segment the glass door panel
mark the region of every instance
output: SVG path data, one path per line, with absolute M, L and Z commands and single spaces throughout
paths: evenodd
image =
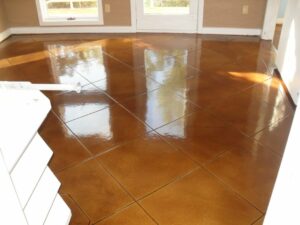
M 159 31 L 166 32 L 164 31 L 192 32 L 196 32 L 197 28 L 198 8 L 198 0 L 137 0 L 137 29 L 141 31 Z

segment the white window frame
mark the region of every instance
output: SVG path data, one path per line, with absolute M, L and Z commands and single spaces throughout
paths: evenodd
M 39 22 L 41 26 L 59 26 L 63 25 L 74 26 L 79 25 L 77 26 L 84 25 L 102 25 L 104 24 L 103 15 L 103 9 L 102 0 L 97 0 L 98 2 L 98 18 L 91 17 L 81 18 L 77 18 L 74 20 L 68 20 L 64 17 L 52 19 L 45 17 L 46 13 L 45 3 L 41 2 L 45 0 L 36 0 L 36 4 L 38 13 Z

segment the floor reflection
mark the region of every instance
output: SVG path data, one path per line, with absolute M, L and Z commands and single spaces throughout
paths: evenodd
M 91 123 L 72 123 L 72 130 L 76 130 L 76 135 L 82 138 L 85 138 L 90 139 L 88 138 L 94 139 L 109 140 L 113 139 L 113 137 L 114 133 L 112 132 L 111 125 L 111 119 L 110 108 L 101 111 L 101 117 L 93 117 L 93 122 Z

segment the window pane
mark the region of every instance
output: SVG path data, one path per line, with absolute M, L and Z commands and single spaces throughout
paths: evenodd
M 67 17 L 65 16 L 74 17 L 98 17 L 98 0 L 45 0 L 46 2 L 46 9 L 48 17 Z
M 156 14 L 163 15 L 182 15 L 189 14 L 190 8 L 190 1 L 188 0 L 144 0 L 144 13 L 147 14 L 153 14 L 158 15 Z

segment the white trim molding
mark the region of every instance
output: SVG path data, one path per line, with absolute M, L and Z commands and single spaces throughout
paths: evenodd
M 7 38 L 11 35 L 11 30 L 9 29 L 7 29 L 2 32 L 0 32 L 0 42 L 1 42 Z
M 81 27 L 75 26 L 56 26 L 58 27 L 50 26 L 52 27 L 44 26 L 38 26 L 34 27 L 13 27 L 4 32 L 10 34 L 42 34 L 53 33 L 51 34 L 60 33 L 134 33 L 138 32 L 153 33 L 195 33 L 195 30 L 175 30 L 169 29 L 165 30 L 157 29 L 144 29 L 146 30 L 140 29 L 136 30 L 135 26 L 79 26 Z M 253 29 L 233 28 L 211 27 L 204 27 L 197 33 L 206 34 L 233 35 L 261 35 L 261 29 Z
M 75 26 L 69 26 L 49 27 L 42 27 L 38 26 L 36 27 L 16 27 L 10 28 L 11 32 L 11 34 L 45 34 L 50 33 L 48 34 L 61 33 L 135 33 L 136 31 L 133 27 L 129 26 L 79 26 L 81 27 Z
M 171 29 L 137 29 L 136 32 L 139 33 L 139 32 L 142 33 L 174 33 L 174 34 L 178 33 L 182 33 L 193 34 L 198 33 L 194 31 L 196 30 L 184 29 L 178 29 L 180 30 L 176 29 L 177 30 Z
M 265 40 L 273 40 L 273 38 L 275 31 L 277 17 L 280 5 L 280 0 L 267 0 L 264 22 L 262 31 L 261 38 Z
M 131 17 L 131 28 L 135 30 L 136 33 L 137 27 L 137 19 L 136 10 L 137 12 L 136 5 L 136 0 L 130 0 Z
M 42 26 L 80 26 L 85 25 L 89 26 L 98 25 L 103 25 L 104 21 L 103 16 L 104 18 L 103 5 L 102 0 L 97 0 L 98 12 L 98 16 L 90 17 L 79 17 L 74 15 L 70 15 L 76 20 L 68 20 L 69 15 L 61 15 L 56 17 L 52 17 L 48 15 L 47 10 L 47 3 L 43 0 L 35 0 L 38 15 L 39 23 Z M 72 4 L 72 2 L 69 3 Z
M 0 42 L 8 37 L 13 34 L 48 34 L 65 33 L 63 34 L 72 33 L 134 33 L 138 32 L 153 33 L 196 33 L 192 30 L 180 30 L 182 31 L 174 30 L 161 30 L 157 29 L 145 30 L 138 30 L 133 26 L 79 26 L 81 27 L 75 26 L 64 26 L 50 27 L 46 26 L 46 27 L 37 26 L 35 27 L 13 27 L 4 31 L 4 32 L 0 33 Z M 203 27 L 198 33 L 205 34 L 232 35 L 250 35 L 257 36 L 261 35 L 261 29 L 253 29 L 231 28 Z
M 199 29 L 198 33 L 205 34 L 211 34 L 228 35 L 243 35 L 260 36 L 262 31 L 261 29 L 257 29 L 239 28 L 233 28 L 215 27 L 204 27 L 201 29 Z
M 202 29 L 203 29 L 204 13 L 204 0 L 199 0 L 198 3 L 198 19 L 197 22 L 198 20 L 197 28 L 199 34 Z

